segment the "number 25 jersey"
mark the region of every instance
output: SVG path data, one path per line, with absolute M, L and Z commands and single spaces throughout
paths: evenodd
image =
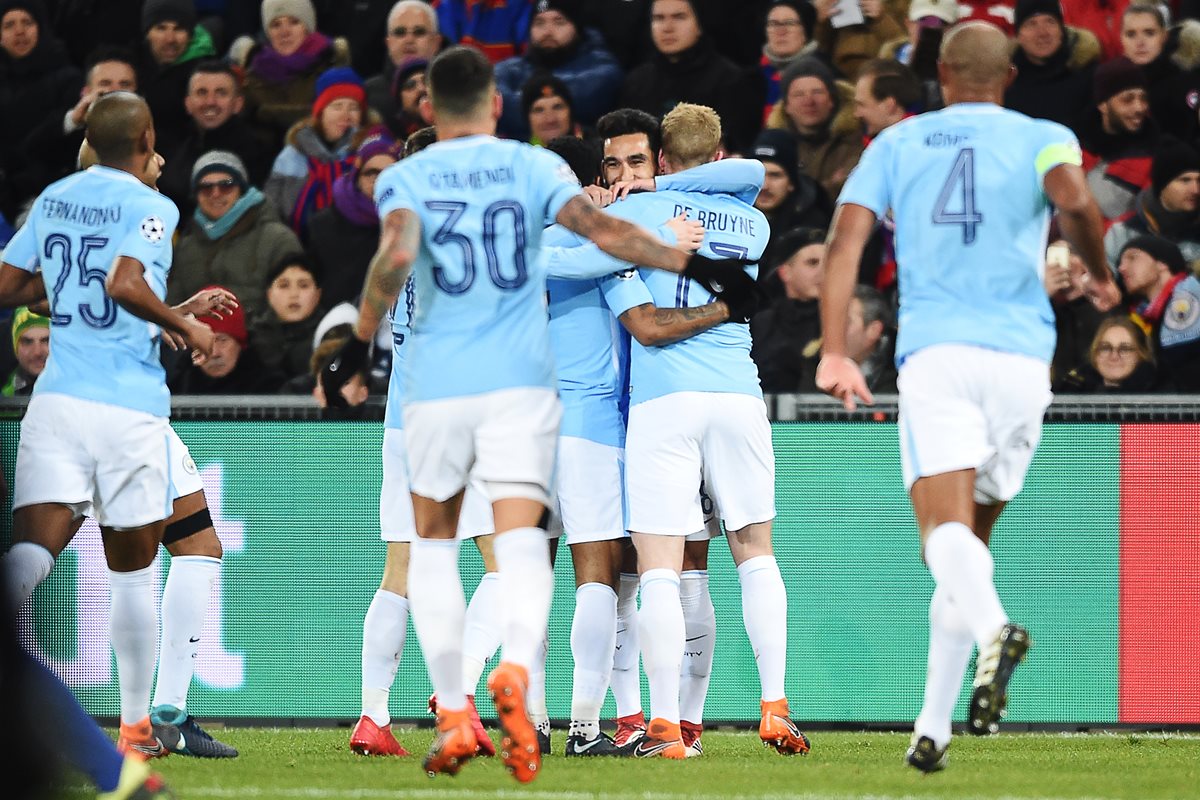
M 556 154 L 524 144 L 480 135 L 442 141 L 386 169 L 377 182 L 374 195 L 381 220 L 398 208 L 413 211 L 421 222 L 421 247 L 413 266 L 415 305 L 405 369 L 405 401 L 412 402 L 466 396 L 510 388 L 556 386 L 556 380 L 549 340 L 546 306 L 546 267 L 540 255 L 541 234 L 568 201 L 582 192 L 572 171 Z
M 1041 185 L 1045 174 L 1058 165 L 1082 163 L 1075 134 L 1060 124 L 1028 117 L 992 104 L 963 103 L 912 118 L 887 129 L 871 143 L 844 186 L 837 202 L 863 206 L 882 218 L 889 210 L 894 214 L 900 297 L 897 363 L 916 350 L 938 343 L 963 343 L 1050 360 L 1055 346 L 1054 317 L 1042 281 L 1050 205 Z

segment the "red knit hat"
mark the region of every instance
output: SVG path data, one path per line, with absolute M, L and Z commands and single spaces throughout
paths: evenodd
M 352 99 L 365 109 L 366 99 L 364 84 L 360 76 L 351 67 L 335 67 L 327 70 L 320 75 L 316 83 L 313 110 L 313 119 L 319 119 L 322 112 L 333 101 L 344 98 Z
M 215 334 L 222 333 L 231 337 L 243 348 L 247 347 L 249 339 L 244 312 L 239 300 L 239 305 L 222 318 L 210 315 L 202 316 L 197 319 L 209 326 Z M 205 292 L 219 289 L 225 291 L 230 290 L 218 285 L 209 285 L 200 291 Z

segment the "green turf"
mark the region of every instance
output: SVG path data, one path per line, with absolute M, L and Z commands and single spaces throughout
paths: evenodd
M 785 758 L 763 748 L 752 733 L 706 732 L 704 757 L 683 762 L 547 758 L 542 775 L 530 786 L 519 786 L 494 758 L 471 762 L 458 777 L 426 778 L 416 758 L 363 758 L 347 749 L 348 729 L 214 729 L 219 738 L 241 749 L 241 757 L 226 761 L 199 760 L 176 755 L 154 763 L 180 798 L 268 798 L 350 800 L 421 798 L 428 800 L 539 797 L 549 800 L 695 800 L 709 797 L 897 800 L 901 798 L 1128 798 L 1132 800 L 1200 798 L 1200 737 L 1151 735 L 1059 735 L 1007 734 L 984 740 L 958 736 L 952 746 L 949 770 L 926 777 L 900 763 L 909 737 L 901 734 L 855 733 L 816 733 L 810 756 Z M 429 730 L 399 732 L 399 739 L 414 752 L 423 752 L 432 738 Z M 565 733 L 555 731 L 555 746 L 561 748 Z M 67 796 L 88 797 L 81 788 Z

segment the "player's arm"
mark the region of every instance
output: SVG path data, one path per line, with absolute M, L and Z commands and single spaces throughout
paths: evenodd
M 648 179 L 620 182 L 612 187 L 614 198 L 623 198 L 633 191 L 646 191 L 669 190 L 692 191 L 711 195 L 720 194 L 731 195 L 751 205 L 760 191 L 765 177 L 765 169 L 762 162 L 754 159 L 728 158 L 703 164 L 679 172 Z
M 688 266 L 689 256 L 685 253 L 665 244 L 640 226 L 607 214 L 597 209 L 585 195 L 579 194 L 568 201 L 556 215 L 556 223 L 592 241 L 602 250 L 620 261 L 682 274 Z
M 403 289 L 419 250 L 421 242 L 419 217 L 410 210 L 401 208 L 388 212 L 382 224 L 379 246 L 370 263 L 364 286 L 358 320 L 355 326 L 354 337 L 364 344 L 370 341 Z
M 143 262 L 128 256 L 117 256 L 106 279 L 105 288 L 110 297 L 128 312 L 182 337 L 188 346 L 207 356 L 211 354 L 214 335 L 208 326 L 165 304 L 154 292 L 145 280 Z
M 652 303 L 646 303 L 627 310 L 619 316 L 618 320 L 640 344 L 647 347 L 664 346 L 690 338 L 729 320 L 730 316 L 729 307 L 722 301 L 718 300 L 703 306 L 678 308 L 659 308 Z
M 1102 215 L 1087 185 L 1085 174 L 1081 167 L 1072 163 L 1061 163 L 1046 172 L 1043 179 L 1043 188 L 1047 197 L 1057 210 L 1060 231 L 1083 262 L 1091 279 L 1087 288 L 1088 296 L 1100 310 L 1106 311 L 1116 306 L 1122 298 L 1108 266 L 1103 241 L 1104 229 Z
M 0 267 L 0 307 L 13 308 L 23 305 L 27 306 L 35 304 L 46 298 L 45 286 L 40 274 L 36 272 L 31 272 L 5 262 Z
M 861 205 L 846 203 L 838 206 L 831 227 L 826 250 L 826 274 L 820 297 L 820 313 L 823 342 L 821 359 L 818 365 L 816 380 L 818 388 L 841 400 L 848 410 L 854 410 L 857 397 L 869 404 L 873 399 L 858 365 L 847 355 L 846 340 L 849 306 L 852 298 L 864 247 L 876 224 L 876 213 Z

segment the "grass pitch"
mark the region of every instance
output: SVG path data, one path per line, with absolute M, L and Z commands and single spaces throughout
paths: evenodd
M 238 759 L 216 761 L 174 756 L 154 763 L 181 800 L 212 798 L 283 798 L 289 800 L 404 800 L 482 800 L 486 798 L 546 800 L 697 800 L 725 798 L 908 800 L 912 798 L 990 799 L 995 798 L 1129 799 L 1134 800 L 1200 798 L 1200 736 L 1140 734 L 1004 734 L 984 739 L 957 735 L 951 747 L 948 770 L 928 776 L 902 765 L 907 734 L 815 732 L 810 756 L 785 758 L 763 748 L 753 733 L 706 732 L 703 757 L 686 761 L 546 758 L 541 776 L 528 786 L 517 785 L 496 759 L 479 759 L 468 764 L 457 777 L 427 778 L 420 767 L 420 755 L 407 758 L 371 758 L 352 755 L 347 746 L 350 729 L 233 729 L 212 731 L 242 752 Z M 413 753 L 423 755 L 432 738 L 432 730 L 398 731 L 398 738 Z M 554 746 L 560 753 L 566 732 L 554 731 Z M 89 797 L 88 792 L 77 786 L 68 796 Z

